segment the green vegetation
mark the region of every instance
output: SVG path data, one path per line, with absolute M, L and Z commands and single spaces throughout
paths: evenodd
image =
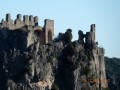
M 72 34 L 72 30 L 71 29 L 67 29 L 67 31 L 66 31 L 64 36 L 64 40 L 66 44 L 70 43 L 73 37 Z
M 111 58 L 105 57 L 105 65 L 106 69 L 107 79 L 110 79 L 110 83 L 109 81 L 108 83 L 110 90 L 120 90 L 120 58 L 113 58 L 115 57 Z M 113 77 L 115 80 L 115 85 L 113 82 Z M 108 90 L 108 89 L 107 88 L 107 90 Z
M 55 37 L 53 41 L 55 42 L 62 41 L 66 43 L 64 44 L 68 44 L 71 43 L 72 37 L 73 39 L 72 33 L 72 29 L 67 29 L 65 33 L 59 33 L 59 34 L 56 38 Z
M 67 49 L 69 50 L 67 50 L 70 56 L 74 55 L 76 52 L 76 51 L 73 45 L 71 44 L 69 44 Z
M 102 89 L 104 90 L 111 90 L 108 88 L 109 87 Z
M 58 86 L 54 83 L 52 86 L 51 90 L 59 90 Z
M 100 47 L 101 53 L 105 54 L 105 49 L 102 47 Z
M 90 75 L 91 73 L 91 69 L 88 67 L 86 67 L 84 71 L 85 71 L 86 76 Z
M 72 56 L 76 54 L 76 51 L 72 43 L 70 43 L 64 50 L 63 52 L 65 56 L 65 57 Z
M 39 53 L 43 52 L 42 51 L 42 47 L 40 45 L 39 49 Z
M 50 46 L 54 45 L 52 43 L 47 43 L 46 45 Z
M 52 64 L 53 60 L 53 57 L 52 56 L 48 56 L 47 59 L 48 62 Z
M 29 72 L 28 73 L 32 72 L 32 71 L 31 67 L 27 66 L 25 66 L 25 72 Z
M 89 49 L 85 51 L 84 59 L 90 61 L 88 60 L 92 60 L 90 59 L 94 56 L 93 55 Z
M 47 57 L 47 61 L 52 64 L 53 62 L 53 58 L 55 58 L 55 53 L 51 53 L 51 55 Z
M 31 59 L 35 59 L 35 55 L 33 53 L 29 53 L 28 55 L 29 61 Z

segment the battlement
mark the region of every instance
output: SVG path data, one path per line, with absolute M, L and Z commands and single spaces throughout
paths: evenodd
M 11 18 L 11 15 L 9 13 L 7 14 L 6 15 L 5 21 L 3 18 L 0 23 L 0 28 L 8 28 L 10 30 L 21 28 L 27 25 L 28 26 L 34 26 L 35 28 L 35 26 L 40 29 L 42 28 L 38 27 L 39 23 L 38 25 L 38 20 L 39 20 L 37 16 L 33 17 L 33 15 L 27 16 L 29 15 L 25 15 L 24 14 L 23 19 L 22 21 L 22 16 L 23 15 L 19 14 L 16 16 L 16 20 L 14 22 Z
M 33 17 L 33 15 L 27 16 L 29 15 L 24 15 L 23 17 L 23 21 L 22 19 L 22 15 L 20 14 L 17 15 L 15 20 L 14 21 L 11 19 L 11 15 L 10 14 L 6 14 L 6 16 L 5 20 L 3 19 L 1 20 L 0 25 L 0 30 L 8 29 L 9 30 L 13 30 L 22 29 L 24 27 L 27 29 L 25 30 L 30 30 L 30 31 L 32 30 L 33 32 L 36 31 L 40 32 L 40 36 L 39 34 L 41 44 L 45 44 L 50 43 L 53 41 L 54 31 L 54 20 L 46 19 L 45 18 L 44 24 L 45 22 L 44 27 L 39 26 L 38 21 L 39 20 L 38 16 Z
M 39 20 L 38 16 L 33 17 L 35 16 L 32 15 L 28 16 L 29 15 L 25 15 L 24 14 L 23 19 L 22 21 L 22 16 L 23 15 L 19 14 L 16 16 L 16 20 L 14 22 L 11 18 L 11 15 L 10 14 L 6 14 L 6 19 L 4 19 L 6 20 L 2 19 L 0 25 L 0 30 L 1 30 L 5 28 L 5 29 L 7 28 L 9 30 L 14 30 L 28 26 L 27 27 L 26 29 L 29 30 L 33 30 L 33 31 L 37 30 L 41 31 L 40 33 L 41 43 L 45 44 L 50 43 L 53 41 L 54 33 L 54 20 L 46 19 L 44 21 L 44 27 L 39 26 L 38 21 Z M 84 43 L 84 39 L 86 43 L 89 44 L 95 43 L 95 38 L 96 28 L 95 24 L 92 24 L 90 27 L 90 31 L 85 34 L 84 34 L 80 29 L 78 33 L 79 35 L 79 42 Z

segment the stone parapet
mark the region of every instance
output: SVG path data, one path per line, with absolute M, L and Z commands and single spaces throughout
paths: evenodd
M 11 18 L 11 15 L 10 14 L 6 14 L 6 18 L 5 20 L 3 19 L 1 20 L 0 25 L 0 30 L 5 30 L 3 29 L 12 30 L 18 30 L 16 29 L 27 30 L 32 31 L 34 34 L 36 30 L 37 32 L 36 36 L 37 35 L 39 35 L 41 43 L 42 44 L 52 43 L 54 34 L 54 20 L 46 19 L 45 22 L 44 27 L 39 26 L 38 21 L 39 20 L 38 16 L 33 17 L 35 16 L 32 15 L 28 16 L 29 15 L 24 15 L 23 17 L 23 21 L 22 19 L 22 15 L 20 14 L 17 15 L 15 20 L 14 22 Z
M 22 19 L 22 15 L 20 14 L 17 15 L 15 20 L 14 21 L 11 19 L 11 15 L 9 13 L 7 14 L 6 15 L 5 21 L 3 18 L 0 23 L 0 28 L 9 28 L 7 29 L 12 30 L 24 27 L 25 26 L 32 26 L 37 28 L 40 29 L 42 28 L 38 28 L 39 24 L 38 26 L 38 16 L 33 17 L 33 15 L 27 16 L 29 15 L 24 15 L 23 17 L 23 21 Z M 37 26 L 38 27 L 36 27 L 36 26 Z

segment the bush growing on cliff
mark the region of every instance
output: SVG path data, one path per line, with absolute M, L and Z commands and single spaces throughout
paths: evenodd
M 102 89 L 104 90 L 111 90 L 108 88 L 109 87 Z
M 51 55 L 47 57 L 47 62 L 51 63 L 52 64 L 53 63 L 53 59 L 56 57 L 55 54 L 56 53 L 51 53 Z
M 48 56 L 47 58 L 47 62 L 48 62 L 52 64 L 53 60 L 53 57 L 52 56 Z
M 86 67 L 84 71 L 87 76 L 89 76 L 91 73 L 91 69 L 88 67 Z
M 33 53 L 29 53 L 28 56 L 29 61 L 31 59 L 35 59 L 35 55 Z
M 25 66 L 25 72 L 32 72 L 32 71 L 31 67 L 27 66 Z
M 54 83 L 52 86 L 51 90 L 59 90 L 58 86 Z
M 71 44 L 69 44 L 65 49 L 63 52 L 66 58 L 68 56 L 73 56 L 76 52 L 76 51 L 73 45 Z
M 72 30 L 71 29 L 67 29 L 66 31 L 63 39 L 64 39 L 65 43 L 67 43 L 67 44 L 71 42 L 73 36 L 72 35 Z
M 69 44 L 71 41 L 73 37 L 72 34 L 72 29 L 67 29 L 65 33 L 59 33 L 59 34 L 55 39 L 54 37 L 54 42 L 62 41 L 66 43 L 67 44 Z
M 102 47 L 100 47 L 101 53 L 105 54 L 105 49 Z

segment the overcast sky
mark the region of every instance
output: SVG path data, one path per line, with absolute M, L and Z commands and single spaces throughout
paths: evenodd
M 67 30 L 65 29 L 71 28 L 73 31 L 73 40 L 77 40 L 78 38 L 78 30 L 83 30 L 84 34 L 85 33 L 90 30 L 90 25 L 92 24 L 96 24 L 96 39 L 99 43 L 99 46 L 101 46 L 105 48 L 105 55 L 111 57 L 119 57 L 120 59 L 120 0 L 0 0 L 0 19 L 5 18 L 6 13 L 10 13 L 12 17 L 13 20 L 16 19 L 16 15 L 18 14 L 27 15 L 31 15 L 38 16 L 39 18 L 39 25 L 43 26 L 44 24 L 44 19 L 53 19 L 55 22 L 55 35 L 56 37 L 59 32 L 64 32 Z

